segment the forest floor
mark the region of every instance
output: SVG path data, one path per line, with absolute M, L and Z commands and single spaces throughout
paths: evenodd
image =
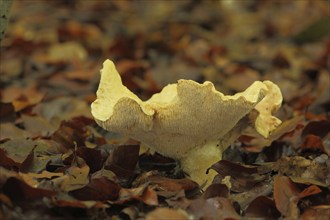
M 330 101 L 329 57 L 330 53 L 329 26 L 330 2 L 321 0 L 277 1 L 273 0 L 263 1 L 86 1 L 71 0 L 42 1 L 14 1 L 5 38 L 1 43 L 0 74 L 0 219 L 224 219 L 243 219 L 252 218 L 277 219 L 282 217 L 288 219 L 330 219 L 330 123 L 329 119 Z M 141 154 L 140 143 L 101 129 L 95 122 L 91 114 L 90 105 L 95 99 L 103 61 L 107 59 L 113 60 L 126 86 L 145 101 L 169 83 L 174 83 L 179 79 L 191 79 L 198 82 L 211 81 L 217 89 L 225 94 L 232 94 L 242 91 L 257 80 L 271 80 L 279 86 L 283 95 L 283 105 L 275 115 L 284 122 L 270 140 L 243 135 L 223 153 L 223 159 L 214 165 L 218 174 L 211 185 L 207 187 L 200 186 L 184 174 L 176 160 L 147 152 Z

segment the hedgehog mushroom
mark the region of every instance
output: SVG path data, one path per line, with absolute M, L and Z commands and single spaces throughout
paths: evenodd
M 175 84 L 170 84 L 163 88 L 161 92 L 153 95 L 149 100 L 143 101 L 122 84 L 121 78 L 112 61 L 106 60 L 101 71 L 101 77 L 96 99 L 91 106 L 93 116 L 98 124 L 104 129 L 122 134 L 137 140 L 159 153 L 163 155 L 180 161 L 182 169 L 197 183 L 202 184 L 207 180 L 210 185 L 215 173 L 206 174 L 206 170 L 213 164 L 220 160 L 222 150 L 236 139 L 244 129 L 251 125 L 251 120 L 256 131 L 266 138 L 282 122 L 272 115 L 281 106 L 282 96 L 278 86 L 269 81 L 257 81 L 244 91 L 231 96 L 225 95 L 215 89 L 214 85 L 207 81 L 201 84 L 191 80 L 180 80 Z

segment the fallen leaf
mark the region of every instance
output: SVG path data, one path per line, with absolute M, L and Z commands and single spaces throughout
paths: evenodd
M 1 62 L 1 81 L 6 82 L 6 81 L 9 82 L 22 74 L 23 66 L 23 60 L 18 58 L 14 59 L 9 56 L 8 57 L 7 59 L 2 59 Z M 4 56 L 2 55 L 2 57 L 6 57 Z
M 231 191 L 238 192 L 243 192 L 253 188 L 253 186 L 260 182 L 261 182 L 267 178 L 267 175 L 260 175 L 258 172 L 258 168 L 255 166 L 251 166 L 249 167 L 238 164 L 226 160 L 222 160 L 212 165 L 210 169 L 213 169 L 218 172 L 222 179 L 226 177 L 227 176 L 231 176 L 230 181 L 232 186 Z
M 133 206 L 129 206 L 127 207 L 122 210 L 121 210 L 120 214 L 122 214 L 125 216 L 122 218 L 128 217 L 126 218 L 133 219 L 137 219 L 137 218 L 139 214 L 139 209 L 138 211 L 137 207 Z
M 89 183 L 89 184 L 84 187 L 70 192 L 71 195 L 80 200 L 86 201 L 89 200 L 104 201 L 109 200 L 113 201 L 117 199 L 119 196 L 119 192 L 121 188 L 119 185 L 114 182 L 109 180 L 105 177 L 101 177 L 99 178 L 93 178 Z
M 276 54 L 272 61 L 272 65 L 277 68 L 282 69 L 286 69 L 290 68 L 290 63 L 283 53 L 282 54 L 281 52 Z
M 141 62 L 142 61 L 126 60 L 120 60 L 118 63 L 118 70 L 121 74 L 121 76 L 125 85 L 127 85 L 127 87 L 133 91 L 137 91 L 140 89 L 145 89 L 150 90 L 153 86 L 148 84 L 150 84 L 146 79 L 145 81 L 146 76 L 145 71 L 146 73 L 147 63 Z M 138 82 L 141 82 L 145 84 L 147 83 L 147 85 L 141 87 L 141 83 Z
M 105 167 L 105 168 L 114 172 L 118 177 L 122 177 L 126 178 L 132 175 L 138 161 L 139 156 L 139 152 L 140 146 L 138 145 L 121 145 L 117 146 L 114 146 L 111 153 L 106 162 Z
M 13 139 L 15 140 L 10 140 L 4 143 L 0 144 L 1 153 L 2 157 L 1 155 L 2 161 L 1 159 L 0 163 L 3 166 L 9 165 L 13 165 L 19 168 L 31 152 L 37 145 L 37 143 L 36 142 L 29 139 Z M 6 160 L 8 163 L 8 159 L 14 163 L 10 164 L 6 164 Z
M 91 77 L 91 80 L 85 81 L 87 80 L 69 80 L 67 77 L 67 71 L 63 72 L 64 71 L 60 71 L 53 74 L 48 77 L 46 83 L 45 81 L 46 86 L 51 87 L 54 92 L 53 94 L 49 94 L 50 98 L 56 98 L 60 97 L 64 98 L 65 97 L 69 97 L 74 100 L 74 96 L 79 97 L 81 97 L 90 94 L 91 91 L 93 91 L 93 84 L 92 82 L 98 77 Z M 86 71 L 95 72 L 87 66 L 85 67 L 80 67 L 86 69 Z M 80 101 L 82 101 L 81 98 Z
M 87 201 L 71 200 L 67 200 L 55 199 L 57 200 L 53 200 L 53 204 L 58 207 L 78 208 L 87 209 L 94 208 L 98 208 L 103 209 L 101 208 L 106 208 L 110 207 L 108 205 L 98 201 Z
M 311 134 L 306 135 L 306 136 L 304 141 L 300 147 L 303 150 L 318 150 L 322 152 L 326 153 L 326 152 L 323 145 L 322 139 L 318 136 Z
M 312 184 L 318 186 L 324 187 L 328 187 L 329 185 L 330 184 L 326 184 L 322 182 L 318 181 L 314 179 L 301 177 L 295 177 L 291 176 L 290 179 L 295 183 L 308 185 Z
M 155 184 L 158 189 L 160 190 L 171 191 L 173 192 L 183 190 L 187 191 L 192 190 L 198 187 L 198 184 L 195 182 L 191 180 L 186 178 L 180 179 L 172 179 L 164 177 L 158 176 L 152 176 L 148 178 L 151 184 Z
M 206 199 L 215 197 L 219 197 L 228 198 L 229 194 L 229 190 L 227 186 L 225 184 L 217 183 L 213 183 L 207 188 L 206 189 L 203 194 L 203 198 Z
M 328 22 L 330 18 L 330 17 L 321 17 L 321 18 L 315 21 L 292 37 L 293 40 L 298 44 L 302 44 L 319 40 L 320 39 L 325 36 L 329 35 L 329 32 L 324 28 L 328 26 Z
M 1 101 L 6 102 L 10 102 L 12 103 L 14 107 L 16 112 L 18 112 L 26 108 L 27 107 L 40 103 L 44 96 L 44 94 L 37 90 L 36 86 L 32 84 L 33 85 L 31 85 L 27 87 L 17 87 L 15 86 L 9 87 L 2 91 Z
M 32 150 L 28 156 L 21 165 L 20 168 L 20 172 L 29 173 L 27 172 L 38 173 L 47 169 L 46 168 L 49 162 L 56 156 L 55 154 L 51 154 L 54 150 L 52 147 L 54 146 L 50 146 L 40 140 L 39 140 L 34 141 L 35 145 L 34 149 Z
M 321 206 L 317 206 L 306 209 L 300 217 L 301 220 L 328 220 L 330 215 L 330 206 L 328 205 L 323 205 Z
M 263 150 L 260 156 L 263 158 L 263 162 L 268 163 L 270 162 L 271 163 L 275 162 L 281 158 L 284 157 L 291 155 L 294 150 L 292 146 L 283 141 L 275 141 L 268 147 L 263 149 Z
M 12 103 L 6 103 L 0 102 L 0 123 L 10 122 L 14 122 L 16 118 L 16 113 L 14 107 Z
M 10 198 L 4 194 L 2 193 L 0 193 L 0 202 L 4 204 L 9 207 L 13 207 L 13 204 Z M 1 217 L 1 213 L 0 215 Z
M 2 141 L 6 139 L 21 139 L 29 137 L 29 133 L 24 130 L 19 128 L 13 124 L 11 123 L 1 123 L 0 126 L 0 131 L 1 129 L 0 136 L 0 141 Z
M 84 47 L 78 43 L 74 41 L 70 41 L 72 42 L 69 42 L 54 44 L 48 49 L 48 53 L 47 55 L 50 62 L 58 62 L 70 60 L 82 61 L 86 59 L 88 55 L 88 54 Z
M 144 202 L 145 204 L 155 206 L 159 204 L 158 201 L 158 197 L 156 192 L 146 184 L 145 184 L 135 188 L 131 188 L 127 189 L 125 188 L 121 188 L 118 200 L 113 203 L 117 204 L 121 204 L 129 201 L 136 200 Z
M 149 187 L 148 186 L 144 192 L 141 197 L 138 197 L 138 200 L 142 201 L 146 204 L 151 206 L 155 206 L 159 205 L 158 199 L 158 195 L 156 191 Z
M 91 178 L 93 179 L 94 178 L 99 178 L 104 177 L 113 182 L 118 182 L 118 179 L 115 173 L 109 170 L 107 170 L 103 168 L 102 169 L 98 171 L 93 173 Z
M 83 188 L 84 187 L 89 183 L 89 179 L 88 175 L 90 170 L 88 166 L 86 164 L 83 159 L 76 157 L 77 163 L 75 166 L 74 164 L 67 169 L 66 168 L 65 175 L 54 179 L 51 181 L 54 185 L 55 186 L 66 192 L 67 192 Z
M 9 169 L 14 167 L 18 168 L 20 167 L 20 163 L 15 162 L 15 161 L 6 155 L 7 154 L 6 151 L 0 148 L 0 164 L 1 166 Z
M 249 205 L 245 211 L 245 213 L 244 217 L 251 218 L 251 219 L 255 218 L 268 219 L 276 219 L 280 218 L 281 215 L 276 208 L 275 205 L 274 201 L 268 197 L 264 196 L 260 196 L 256 198 L 249 204 Z
M 299 196 L 300 199 L 304 198 L 308 196 L 314 195 L 319 193 L 323 191 L 318 187 L 314 185 L 312 185 L 310 186 L 302 191 L 303 192 L 300 192 L 298 196 Z
M 49 122 L 49 121 L 44 118 L 40 116 L 30 116 L 22 113 L 21 118 L 23 121 L 24 127 L 26 131 L 28 131 L 31 137 L 38 137 L 36 136 L 49 137 L 56 129 L 56 127 Z
M 96 75 L 97 71 L 92 72 L 94 71 L 78 69 L 76 70 L 71 70 L 64 73 L 65 77 L 70 80 L 75 80 L 80 82 L 84 82 L 88 83 L 91 80 L 96 77 Z
M 90 107 L 83 101 L 77 98 L 64 96 L 65 97 L 58 97 L 55 99 L 47 102 L 43 102 L 39 104 L 33 109 L 33 113 L 39 115 L 47 120 L 51 121 L 54 126 L 60 126 L 60 122 L 64 120 L 70 120 L 73 118 L 83 116 L 90 118 L 91 118 Z
M 94 123 L 93 121 L 85 117 L 81 116 L 82 117 L 77 117 L 73 118 L 70 120 L 66 121 L 62 121 L 60 127 L 52 134 L 51 138 L 55 141 L 59 143 L 63 146 L 69 149 L 72 148 L 77 145 L 78 147 L 83 146 L 85 146 L 85 141 L 90 134 L 86 126 L 87 125 Z
M 215 198 L 210 198 L 206 200 L 200 199 L 194 200 L 187 209 L 187 212 L 192 215 L 194 219 L 238 219 L 242 219 L 237 213 L 232 205 L 230 200 L 225 198 L 217 197 L 213 197 Z
M 317 157 L 313 160 L 307 159 L 301 156 L 287 157 L 280 158 L 274 165 L 274 170 L 277 170 L 280 175 L 284 175 L 288 176 L 296 181 L 302 181 L 306 183 L 310 182 L 309 183 L 321 186 L 329 186 L 330 182 L 329 175 L 329 165 L 326 161 L 328 160 L 328 157 L 325 153 L 319 156 L 321 157 Z
M 248 68 L 244 69 L 240 70 L 242 71 L 231 73 L 227 79 L 226 79 L 224 83 L 230 90 L 237 91 L 242 91 L 249 87 L 253 82 L 260 80 L 260 76 L 258 72 L 251 69 L 246 69 Z M 239 67 L 236 68 L 239 69 Z
M 63 41 L 82 39 L 88 42 L 91 41 L 96 41 L 98 42 L 102 36 L 102 33 L 100 29 L 96 25 L 92 24 L 88 24 L 72 20 L 68 20 L 57 28 L 60 39 Z
M 300 194 L 298 187 L 291 181 L 289 177 L 281 176 L 275 176 L 274 179 L 274 198 L 276 207 L 284 217 L 295 219 L 299 218 L 299 210 L 297 206 L 299 199 L 299 192 Z
M 18 179 L 13 177 L 12 177 L 7 180 L 2 189 L 4 194 L 8 196 L 11 200 L 15 202 L 25 200 L 32 200 L 39 199 L 43 197 L 50 197 L 56 195 L 56 192 L 48 190 L 36 188 L 34 188 L 30 186 Z
M 267 196 L 271 194 L 273 190 L 273 181 L 271 180 L 269 181 L 267 181 L 261 182 L 257 184 L 251 189 L 247 191 L 239 193 L 232 193 L 229 198 L 234 201 L 238 203 L 243 210 L 255 199 L 258 197 L 263 196 Z
M 179 219 L 186 220 L 190 219 L 188 214 L 183 210 L 179 210 L 167 208 L 156 208 L 156 209 L 148 213 L 145 218 L 146 220 L 163 219 L 174 219 L 172 220 Z
M 104 162 L 106 161 L 107 157 L 104 157 L 108 155 L 102 155 L 101 151 L 96 149 L 93 149 L 85 147 L 79 147 L 76 152 L 76 155 L 82 158 L 86 161 L 86 163 L 90 168 L 90 173 L 93 173 L 99 170 L 104 166 Z
M 326 154 L 329 156 L 330 156 L 330 133 L 328 133 L 328 135 L 324 138 L 323 142 L 323 146 Z
M 303 138 L 309 134 L 315 135 L 320 137 L 321 138 L 325 137 L 330 131 L 330 121 L 326 120 L 323 120 L 319 121 L 313 121 L 308 123 L 304 128 L 301 135 L 302 135 L 302 139 Z
M 6 182 L 9 178 L 14 177 L 20 179 L 20 178 L 17 172 L 7 169 L 2 166 L 0 166 L 0 187 L 2 187 Z
M 64 175 L 63 173 L 54 173 L 46 171 L 41 172 L 43 173 L 19 173 L 18 175 L 23 178 L 21 179 L 25 181 L 24 182 L 30 186 L 35 188 L 38 187 L 39 182 L 43 179 L 51 179 L 55 177 L 60 177 Z
M 271 146 L 272 143 L 277 140 L 277 141 L 281 140 L 281 137 L 286 135 L 290 135 L 294 133 L 303 127 L 300 126 L 301 122 L 304 120 L 304 116 L 296 116 L 292 118 L 285 121 L 276 128 L 270 135 L 267 139 L 262 137 L 261 135 L 255 134 L 252 129 L 248 129 L 244 130 L 243 134 L 239 139 L 244 145 L 245 149 L 251 152 L 260 152 L 263 150 L 268 150 L 264 148 L 267 146 Z
M 155 170 L 164 171 L 169 171 L 175 168 L 178 164 L 175 160 L 167 157 L 165 157 L 157 153 L 153 154 L 145 153 L 141 155 L 140 154 L 138 165 L 139 163 L 139 167 L 145 171 Z

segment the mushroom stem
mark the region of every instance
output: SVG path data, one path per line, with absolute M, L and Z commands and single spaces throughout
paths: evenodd
M 213 164 L 221 160 L 222 155 L 222 151 L 217 140 L 206 144 L 201 147 L 197 147 L 189 151 L 181 160 L 181 166 L 184 172 L 185 172 L 195 181 L 200 185 L 207 185 L 211 184 L 216 173 L 214 170 L 209 170 L 207 175 L 206 172 Z

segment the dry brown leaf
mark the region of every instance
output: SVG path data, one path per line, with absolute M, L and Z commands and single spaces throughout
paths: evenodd
M 16 112 L 20 111 L 26 108 L 26 107 L 34 105 L 40 103 L 44 96 L 43 92 L 38 91 L 35 85 L 31 85 L 28 87 L 17 87 L 15 86 L 9 87 L 2 91 L 1 100 L 4 102 L 10 102 L 12 103 L 14 107 Z
M 235 91 L 240 91 L 244 90 L 250 86 L 253 82 L 260 80 L 261 77 L 260 77 L 259 73 L 255 71 L 250 69 L 246 69 L 241 72 L 237 73 L 233 73 L 226 79 L 224 83 L 226 86 L 227 87 Z
M 47 58 L 48 58 L 50 62 L 57 62 L 71 60 L 82 61 L 86 59 L 88 55 L 87 51 L 85 49 L 81 44 L 76 42 L 77 41 L 73 41 L 69 42 L 61 43 L 51 45 L 51 46 L 48 50 Z
M 230 176 L 230 180 L 231 186 L 230 190 L 236 192 L 244 192 L 249 190 L 253 188 L 256 184 L 261 182 L 267 179 L 267 175 L 263 175 L 259 174 L 258 167 L 254 166 L 244 166 L 240 164 L 231 162 L 226 160 L 222 160 L 212 165 L 211 169 L 214 169 L 220 176 L 223 180 L 226 176 Z
M 1 203 L 2 203 L 9 207 L 13 207 L 13 204 L 10 198 L 4 194 L 2 193 L 0 193 L 0 199 Z M 0 216 L 1 218 L 1 213 Z
M 136 208 L 138 207 L 130 206 L 128 207 L 127 207 L 122 210 L 121 209 L 121 213 L 125 214 L 127 216 L 131 219 L 134 220 L 132 219 L 137 219 L 139 212 L 140 211 Z
M 54 186 L 59 188 L 64 191 L 67 192 L 85 187 L 89 182 L 89 176 L 88 176 L 90 169 L 84 161 L 83 159 L 77 157 L 76 159 L 78 162 L 78 164 L 73 164 L 65 171 L 65 175 L 54 179 L 51 181 L 54 185 Z
M 279 174 L 289 176 L 293 181 L 308 184 L 314 184 L 320 186 L 326 187 L 330 185 L 329 172 L 329 167 L 330 165 L 326 162 L 329 160 L 327 154 L 323 154 L 313 160 L 307 159 L 303 157 L 299 156 L 289 157 L 283 157 L 279 159 L 276 163 L 274 167 L 279 173 Z
M 6 103 L 0 102 L 0 123 L 10 122 L 14 122 L 16 120 L 16 116 L 15 109 L 12 103 Z
M 76 155 L 82 158 L 86 161 L 86 163 L 90 168 L 90 173 L 93 173 L 102 169 L 103 166 L 104 168 L 104 163 L 106 160 L 108 155 L 106 154 L 104 155 L 103 156 L 101 151 L 96 149 L 93 149 L 85 147 L 79 147 L 76 151 Z
M 0 164 L 3 166 L 7 166 L 7 165 L 11 166 L 15 166 L 19 168 L 29 155 L 33 149 L 37 146 L 37 142 L 27 139 L 13 139 L 15 140 L 10 140 L 4 143 L 0 144 L 1 155 L 1 159 Z M 9 164 L 7 164 L 7 162 L 11 162 L 9 161 L 13 161 Z
M 117 199 L 119 195 L 119 192 L 121 187 L 117 184 L 116 183 L 109 180 L 105 177 L 101 177 L 97 178 L 92 178 L 89 184 L 84 187 L 70 192 L 71 195 L 80 200 L 86 201 L 87 200 L 104 201 L 109 200 L 113 201 Z
M 0 185 L 1 187 L 6 183 L 7 179 L 12 178 L 10 177 L 14 177 L 18 179 L 21 179 L 18 174 L 17 172 L 7 169 L 2 166 L 0 166 Z
M 311 207 L 305 210 L 301 216 L 300 217 L 301 220 L 328 220 L 330 215 L 330 205 L 321 205 L 319 206 Z
M 218 220 L 233 219 L 237 220 L 242 219 L 237 213 L 232 205 L 230 200 L 226 198 L 216 197 L 212 198 L 210 198 L 206 200 L 198 199 L 193 201 L 187 209 L 187 212 L 192 215 L 194 219 L 214 219 Z
M 326 136 L 330 131 L 330 121 L 328 120 L 323 120 L 319 121 L 312 121 L 307 124 L 304 128 L 302 132 L 302 138 L 303 138 L 309 134 L 316 135 L 322 138 Z
M 73 70 L 63 73 L 67 79 L 72 80 L 76 80 L 80 82 L 86 82 L 86 83 L 93 79 L 95 77 L 95 73 L 93 71 L 87 70 L 83 70 L 77 69 L 79 70 Z
M 158 176 L 150 176 L 152 177 L 148 177 L 148 179 L 152 185 L 156 185 L 155 186 L 158 191 L 166 191 L 177 192 L 181 190 L 189 191 L 190 190 L 196 189 L 198 186 L 197 184 L 189 179 L 185 178 L 181 179 L 172 179 L 164 177 Z
M 30 186 L 21 180 L 20 180 L 16 178 L 12 177 L 7 180 L 2 189 L 4 194 L 6 195 L 13 201 L 32 200 L 44 197 L 50 197 L 55 195 L 58 194 L 54 191 L 43 189 L 35 188 Z
M 139 152 L 140 146 L 138 145 L 121 145 L 117 146 L 113 146 L 112 151 L 105 164 L 105 168 L 112 171 L 119 177 L 127 177 L 125 178 L 132 176 L 139 158 Z
M 55 206 L 60 207 L 77 208 L 87 209 L 94 208 L 100 208 L 100 209 L 104 208 L 108 208 L 110 206 L 108 205 L 98 201 L 85 201 L 73 200 L 69 200 L 55 199 L 52 201 Z
M 151 154 L 148 152 L 146 153 L 144 153 L 139 156 L 139 163 L 138 161 L 139 168 L 140 168 L 145 171 L 157 170 L 160 171 L 170 171 L 174 169 L 178 164 L 175 160 L 167 157 L 165 157 L 157 153 L 153 154 Z
M 60 177 L 64 175 L 63 173 L 55 173 L 49 172 L 44 170 L 42 173 L 19 173 L 18 175 L 23 178 L 21 179 L 25 181 L 24 182 L 30 186 L 35 188 L 38 187 L 39 183 L 40 183 L 40 179 L 51 179 L 55 177 Z
M 225 184 L 217 183 L 213 183 L 207 188 L 206 189 L 203 194 L 203 198 L 206 199 L 215 197 L 219 197 L 228 198 L 229 194 L 229 190 L 227 186 Z
M 67 97 L 63 96 L 65 97 L 59 97 L 53 100 L 47 102 L 43 102 L 36 106 L 32 111 L 38 115 L 39 115 L 47 120 L 51 121 L 54 126 L 60 126 L 60 122 L 64 120 L 70 120 L 76 117 L 80 117 L 83 116 L 87 118 L 91 118 L 90 108 L 89 107 L 86 103 L 86 102 L 80 99 L 72 97 Z
M 24 126 L 26 131 L 28 131 L 31 137 L 35 137 L 40 136 L 47 137 L 51 135 L 56 129 L 57 128 L 44 118 L 40 116 L 30 116 L 22 113 L 21 118 L 23 120 Z
M 301 146 L 301 149 L 304 150 L 318 150 L 322 152 L 326 153 L 326 152 L 323 145 L 322 139 L 318 136 L 311 134 L 307 134 L 309 135 L 306 135 L 305 139 Z
M 0 126 L 0 131 L 1 129 L 0 136 L 0 141 L 2 141 L 6 139 L 14 139 L 19 138 L 17 139 L 25 138 L 29 137 L 29 133 L 24 130 L 19 128 L 13 124 L 11 123 L 1 123 Z
M 127 202 L 127 201 L 136 200 L 144 202 L 145 204 L 155 206 L 159 204 L 158 199 L 157 193 L 151 188 L 146 184 L 145 184 L 135 188 L 131 188 L 127 189 L 122 187 L 119 193 L 119 197 L 118 200 L 113 203 L 117 204 L 121 204 Z
M 143 202 L 148 205 L 152 206 L 156 206 L 159 205 L 158 196 L 155 190 L 154 191 L 151 187 L 147 187 L 145 191 L 144 192 L 141 197 L 138 197 L 138 201 L 139 200 Z
M 82 116 L 78 117 L 74 117 L 67 121 L 62 121 L 60 126 L 51 136 L 52 139 L 68 149 L 72 148 L 77 145 L 78 147 L 83 146 L 85 146 L 85 142 L 88 136 L 91 135 L 89 131 L 86 127 L 87 125 L 94 124 L 92 120 L 86 117 Z
M 282 215 L 288 218 L 297 219 L 299 216 L 299 211 L 297 206 L 299 199 L 299 192 L 300 194 L 298 187 L 291 181 L 289 177 L 281 176 L 275 176 L 274 179 L 274 197 L 276 208 L 279 210 Z
M 245 144 L 244 148 L 251 152 L 260 152 L 265 148 L 263 147 L 270 146 L 273 142 L 273 141 L 281 139 L 282 136 L 288 134 L 293 133 L 297 130 L 303 128 L 299 126 L 305 118 L 302 116 L 296 116 L 292 118 L 285 121 L 276 128 L 271 134 L 268 138 L 263 138 L 260 134 L 256 134 L 253 130 L 254 129 L 249 128 L 243 131 L 243 135 L 239 138 L 240 141 Z
M 188 220 L 190 219 L 188 214 L 183 210 L 179 210 L 167 208 L 157 208 L 153 211 L 148 213 L 145 218 L 147 220 L 157 220 L 155 219 L 164 220 L 178 220 L 176 219 L 184 220 Z
M 314 185 L 312 185 L 310 186 L 302 191 L 302 192 L 299 193 L 299 197 L 300 199 L 306 197 L 313 195 L 318 194 L 323 191 L 318 187 Z
M 255 218 L 274 219 L 278 219 L 280 216 L 281 215 L 276 208 L 275 205 L 274 201 L 268 197 L 264 196 L 259 196 L 251 202 L 245 211 L 245 217 L 250 218 Z

